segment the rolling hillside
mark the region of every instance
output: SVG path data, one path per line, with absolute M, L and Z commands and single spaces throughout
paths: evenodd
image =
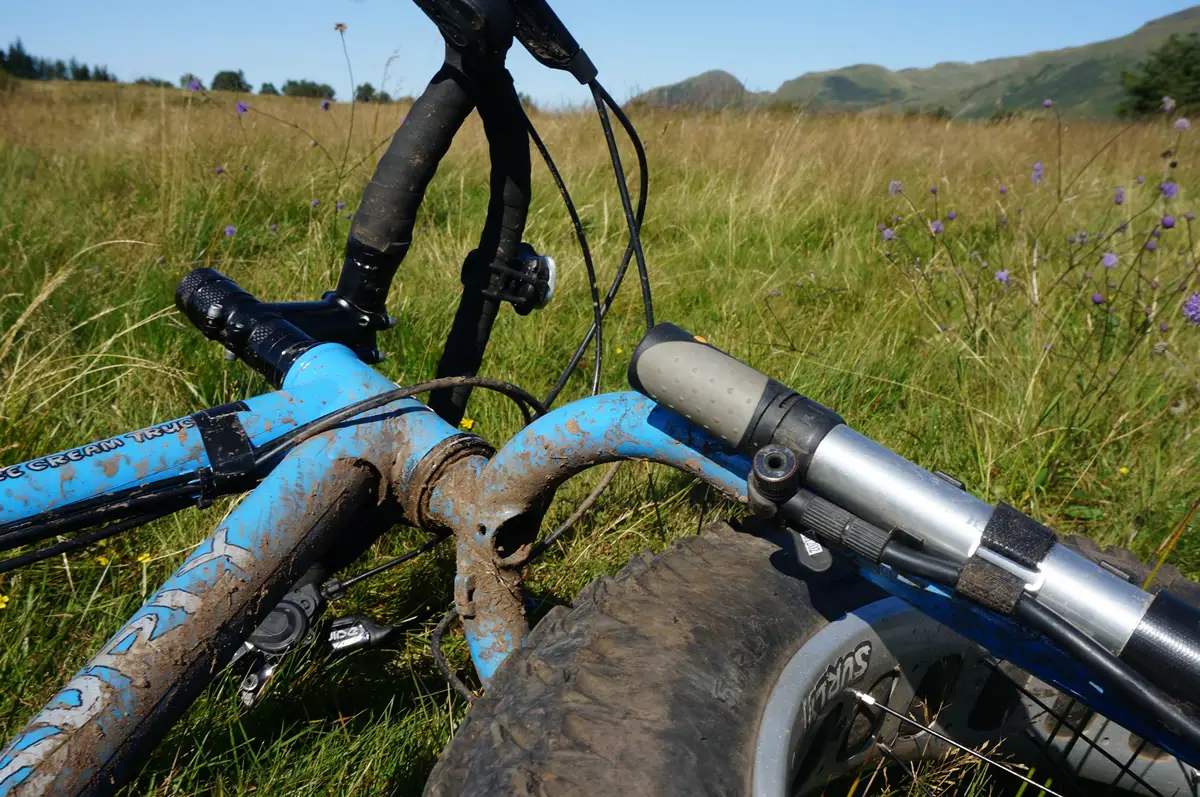
M 828 111 L 873 109 L 930 110 L 941 107 L 959 116 L 987 116 L 997 110 L 1027 108 L 1047 97 L 1054 97 L 1060 109 L 1077 115 L 1098 116 L 1113 114 L 1122 96 L 1121 73 L 1133 67 L 1171 34 L 1200 34 L 1200 5 L 1150 22 L 1125 36 L 1084 46 L 973 63 L 949 62 L 926 68 L 912 68 L 893 71 L 877 65 L 860 64 L 825 72 L 807 73 L 782 84 L 775 92 L 751 93 L 731 73 L 713 70 L 673 85 L 657 88 L 640 95 L 633 101 L 660 107 L 686 107 L 706 110 L 791 104 Z

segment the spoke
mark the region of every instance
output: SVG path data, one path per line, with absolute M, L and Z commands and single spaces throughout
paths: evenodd
M 1041 790 L 1052 797 L 1064 797 L 1047 786 L 1039 783 L 992 759 L 919 722 L 903 713 L 894 710 L 878 701 L 871 695 L 852 689 L 848 691 L 866 706 L 875 707 L 889 714 L 924 730 L 931 735 L 987 763 L 1032 786 Z
M 1058 721 L 1049 737 L 1050 741 L 1042 749 L 1043 754 L 1049 761 L 1054 762 L 1054 757 L 1050 753 L 1052 741 L 1059 729 L 1065 725 L 1071 731 L 1077 731 L 1066 719 L 1066 715 L 1057 715 L 1052 708 L 1016 681 L 999 667 L 999 661 L 992 659 L 984 659 L 983 663 L 994 671 L 1002 675 L 1022 694 L 1028 698 L 1048 715 L 1056 718 Z M 1160 792 L 1138 775 L 1128 769 L 1129 764 L 1121 765 L 1123 763 L 1084 734 L 1081 738 L 1094 750 L 1113 764 L 1123 769 L 1128 776 L 1156 797 L 1164 797 Z M 1072 777 L 1071 781 L 1081 793 L 1087 794 Z M 1038 742 L 1030 730 L 1031 741 Z M 1064 773 L 1070 774 L 1069 768 L 1064 767 Z M 1062 762 L 1055 762 L 1061 766 Z
M 891 748 L 880 740 L 876 739 L 875 744 L 886 756 L 899 766 L 906 773 L 921 792 L 929 797 L 937 797 L 920 780 L 914 769 L 900 758 Z
M 1131 774 L 1129 768 L 1138 757 L 1147 744 L 1147 740 L 1141 739 L 1139 744 L 1130 757 L 1119 770 L 1116 778 L 1109 785 L 1105 793 L 1106 797 L 1111 794 L 1113 790 L 1126 774 Z

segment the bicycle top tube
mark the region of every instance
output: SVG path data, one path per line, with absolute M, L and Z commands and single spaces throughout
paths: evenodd
M 190 473 L 211 464 L 194 415 L 177 419 L 0 469 L 0 525 L 117 490 L 152 483 L 177 475 Z M 356 401 L 397 387 L 341 345 L 329 343 L 316 346 L 300 356 L 288 371 L 282 390 L 248 398 L 230 405 L 250 442 L 259 449 L 298 427 Z M 396 404 L 412 411 L 428 413 L 426 406 L 410 398 Z

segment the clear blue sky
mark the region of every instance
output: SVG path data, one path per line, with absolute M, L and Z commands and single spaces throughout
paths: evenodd
M 951 0 L 741 0 L 719 3 L 711 0 L 551 0 L 554 7 L 600 68 L 600 79 L 618 99 L 710 69 L 726 69 L 754 90 L 770 90 L 803 72 L 874 62 L 893 69 L 952 61 L 972 61 L 1082 44 L 1126 34 L 1149 20 L 1193 5 L 1181 0 Z M 349 99 L 351 86 L 333 24 L 345 22 L 355 80 L 379 86 L 387 61 L 392 57 L 387 88 L 395 94 L 416 94 L 441 62 L 442 45 L 435 28 L 411 2 L 397 0 L 208 0 L 199 4 L 171 0 L 122 0 L 114 4 L 89 0 L 1 0 L 0 47 L 20 36 L 31 54 L 107 65 L 122 81 L 148 75 L 174 80 L 189 70 L 208 83 L 219 69 L 242 69 L 255 88 L 265 81 L 307 78 L 334 85 L 339 99 Z M 569 77 L 540 67 L 516 44 L 508 62 L 521 90 L 548 105 L 584 102 L 588 96 Z

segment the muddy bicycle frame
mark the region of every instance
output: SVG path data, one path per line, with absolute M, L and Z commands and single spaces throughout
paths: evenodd
M 204 639 L 224 604 L 211 596 L 237 589 L 259 589 L 298 549 L 331 547 L 364 506 L 396 501 L 417 526 L 453 532 L 457 541 L 455 596 L 475 668 L 484 685 L 527 633 L 519 585 L 545 505 L 556 487 L 585 468 L 616 460 L 642 460 L 666 464 L 697 477 L 735 501 L 746 502 L 750 461 L 684 418 L 635 391 L 582 399 L 535 420 L 493 455 L 483 438 L 458 432 L 418 401 L 402 400 L 352 420 L 293 449 L 30 723 L 0 763 L 0 796 L 31 774 L 38 746 L 55 742 L 54 736 L 90 723 L 114 730 L 147 713 L 146 700 L 167 712 L 193 695 L 162 695 L 155 688 L 148 652 L 208 648 L 195 690 L 207 684 L 201 675 L 227 662 L 241 639 Z M 0 486 L 0 522 L 9 522 L 98 495 L 208 468 L 211 464 L 194 415 L 9 467 Z M 934 586 L 861 561 L 863 575 L 935 619 L 1183 759 L 1197 762 L 1196 752 L 1157 729 L 1077 661 L 1010 620 Z M 340 344 L 324 344 L 309 350 L 288 370 L 282 389 L 227 406 L 257 448 L 304 424 L 361 399 L 396 387 Z M 281 595 L 263 593 L 257 605 L 260 617 Z M 97 700 L 98 695 L 116 693 L 120 700 Z
M 636 390 L 578 400 L 534 420 L 498 450 L 457 428 L 470 388 L 435 391 L 428 407 L 412 398 L 393 401 L 298 442 L 264 468 L 254 456 L 329 414 L 397 388 L 369 365 L 381 359 L 375 335 L 392 324 L 384 305 L 392 278 L 411 245 L 414 220 L 428 184 L 465 118 L 477 109 L 488 138 L 492 167 L 488 214 L 478 248 L 463 262 L 463 292 L 437 375 L 460 377 L 476 374 L 499 306 L 506 301 L 524 315 L 547 298 L 545 275 L 519 256 L 529 203 L 529 130 L 503 57 L 515 36 L 545 66 L 566 70 L 592 89 L 610 147 L 631 234 L 631 249 L 642 253 L 605 108 L 621 111 L 595 80 L 596 69 L 543 0 L 416 0 L 448 42 L 446 62 L 411 109 L 374 174 L 355 216 L 337 289 L 316 303 L 262 304 L 218 272 L 199 268 L 181 282 L 176 303 L 192 323 L 281 389 L 196 414 L 0 469 L 0 527 L 169 482 L 177 497 L 207 506 L 216 495 L 252 490 L 0 754 L 0 796 L 60 780 L 83 792 L 103 791 L 131 776 L 148 748 L 233 657 L 244 640 L 315 562 L 332 553 L 359 553 L 401 513 L 406 522 L 432 533 L 454 535 L 458 547 L 454 597 L 476 671 L 485 686 L 528 633 L 520 581 L 556 487 L 584 469 L 614 460 L 647 460 L 684 471 L 756 511 L 756 473 L 748 454 L 760 452 L 786 417 L 801 422 L 793 447 L 811 469 L 802 484 L 835 509 L 864 516 L 844 527 L 885 543 L 892 531 L 927 532 L 923 541 L 966 568 L 973 563 L 1042 600 L 1116 655 L 1133 639 L 1144 665 L 1166 638 L 1159 675 L 1188 686 L 1200 679 L 1200 623 L 1052 542 L 1053 534 L 1010 508 L 995 508 L 848 429 L 836 415 L 676 328 L 654 327 L 635 355 L 668 351 L 657 390 L 630 374 Z M 930 579 L 905 575 L 852 546 L 839 549 L 872 581 L 931 617 L 1185 761 L 1200 764 L 1200 748 L 1143 713 L 1102 675 L 1025 626 Z M 988 537 L 995 520 L 1004 516 L 1015 535 Z M 753 436 L 766 417 L 773 419 L 764 438 Z M 598 353 L 600 308 L 593 292 Z M 879 509 L 903 506 L 903 519 Z

